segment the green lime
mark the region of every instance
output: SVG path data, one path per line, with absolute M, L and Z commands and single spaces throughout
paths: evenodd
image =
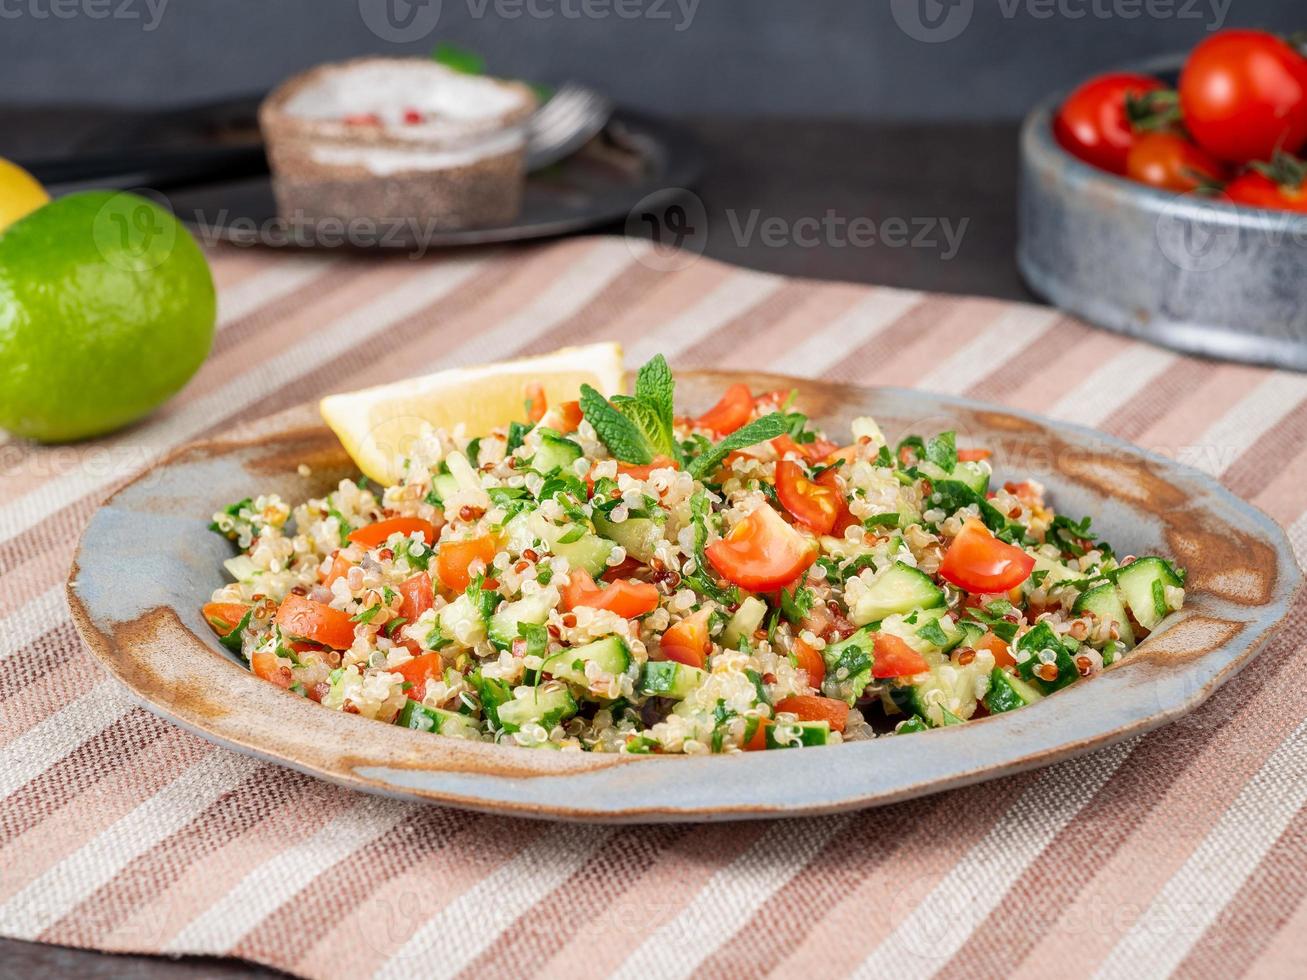
M 18 435 L 46 442 L 68 441 L 107 433 L 145 416 L 181 389 L 203 362 L 211 347 L 216 317 L 216 298 L 211 274 L 199 245 L 171 214 L 144 197 L 128 193 L 95 191 L 70 195 L 45 205 L 9 227 L 0 237 L 0 426 Z

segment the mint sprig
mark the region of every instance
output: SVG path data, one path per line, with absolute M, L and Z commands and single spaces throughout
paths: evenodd
M 640 465 L 646 465 L 652 462 L 653 454 L 642 430 L 629 418 L 615 407 L 595 389 L 588 385 L 582 385 L 579 402 L 583 415 L 615 458 L 624 462 Z
M 680 455 L 673 433 L 674 381 L 670 367 L 663 355 L 657 355 L 642 367 L 637 375 L 634 396 L 617 395 L 608 400 L 589 385 L 582 387 L 580 405 L 583 414 L 612 454 L 621 461 L 639 465 L 648 465 L 657 455 L 679 460 Z
M 793 423 L 791 415 L 779 413 L 772 413 L 756 420 L 741 428 L 695 458 L 686 469 L 694 479 L 703 479 L 712 473 L 731 452 L 752 446 L 788 433 Z

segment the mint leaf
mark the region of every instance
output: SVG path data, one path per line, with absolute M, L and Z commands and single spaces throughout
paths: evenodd
M 928 460 L 938 466 L 946 473 L 952 473 L 957 463 L 957 455 L 955 433 L 951 431 L 946 431 L 930 439 L 925 445 L 925 455 Z
M 696 479 L 702 479 L 712 473 L 731 452 L 764 442 L 788 433 L 792 423 L 791 416 L 779 413 L 772 413 L 746 425 L 694 459 L 688 466 L 688 472 Z
M 635 397 L 655 410 L 662 427 L 670 434 L 673 428 L 675 383 L 672 372 L 664 356 L 659 354 L 646 363 L 638 372 L 635 388 Z
M 657 406 L 638 397 L 616 396 L 611 399 L 612 406 L 629 420 L 639 429 L 647 444 L 656 455 L 675 456 L 676 446 L 670 418 L 664 420 Z
M 616 408 L 596 390 L 588 385 L 581 385 L 580 405 L 583 415 L 595 430 L 599 438 L 618 460 L 643 466 L 651 463 L 654 455 L 645 436 L 639 427 Z

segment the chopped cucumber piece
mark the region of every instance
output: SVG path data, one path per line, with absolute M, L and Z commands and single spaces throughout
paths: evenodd
M 625 641 L 617 636 L 610 636 L 583 646 L 564 650 L 550 656 L 541 669 L 553 677 L 571 681 L 584 687 L 590 685 L 586 673 L 586 664 L 593 662 L 605 673 L 615 676 L 626 672 L 630 665 L 630 651 Z
M 981 698 L 988 693 L 989 678 L 975 662 L 964 667 L 945 660 L 913 683 L 895 682 L 890 689 L 891 698 L 902 711 L 919 716 L 933 727 L 941 727 L 971 718 Z
M 538 510 L 527 516 L 522 527 L 515 527 L 517 517 L 506 526 L 511 541 L 519 541 L 531 537 L 540 539 L 552 553 L 567 560 L 571 567 L 583 569 L 593 577 L 599 577 L 607 568 L 607 560 L 616 544 L 589 532 L 588 526 L 575 524 L 562 527 L 550 523 Z M 575 540 L 565 540 L 574 536 Z
M 767 614 L 767 605 L 755 596 L 748 596 L 741 603 L 724 630 L 722 638 L 722 646 L 733 650 L 738 649 L 741 638 L 752 638 L 755 631 L 759 629 Z
M 527 595 L 516 601 L 503 604 L 491 618 L 488 630 L 488 637 L 494 646 L 502 650 L 509 649 L 518 637 L 520 624 L 541 625 L 545 623 L 550 612 L 559 602 L 559 591 L 551 586 L 538 592 Z
M 924 461 L 917 465 L 917 468 L 934 482 L 951 481 L 959 482 L 977 494 L 983 495 L 988 491 L 990 475 L 988 467 L 979 462 L 967 461 L 957 463 L 951 473 L 946 472 L 934 462 Z
M 1073 607 L 1075 613 L 1089 612 L 1099 619 L 1116 622 L 1121 640 L 1127 650 L 1134 646 L 1135 638 L 1117 587 L 1105 582 L 1081 594 Z
M 622 522 L 613 522 L 597 512 L 593 519 L 597 531 L 603 538 L 608 539 L 623 547 L 628 555 L 646 564 L 655 556 L 658 543 L 663 539 L 662 528 L 656 521 L 649 518 L 630 518 Z
M 1063 642 L 1046 622 L 1041 622 L 1017 640 L 1016 655 L 1020 677 L 1035 686 L 1041 693 L 1047 694 L 1065 687 L 1079 679 L 1079 672 L 1070 653 Z M 1057 673 L 1054 679 L 1048 680 L 1038 675 L 1036 670 L 1051 664 L 1056 668 Z
M 556 542 L 550 547 L 554 554 L 567 560 L 571 567 L 584 569 L 593 577 L 600 577 L 608 568 L 608 559 L 615 547 L 613 542 L 592 534 L 583 534 L 579 539 L 569 542 Z
M 459 483 L 450 473 L 440 473 L 432 476 L 432 494 L 442 503 L 459 490 Z
M 767 749 L 780 749 L 826 745 L 830 740 L 831 731 L 829 723 L 825 721 L 800 721 L 791 723 L 777 722 L 765 727 L 765 740 Z
M 469 716 L 441 709 L 429 707 L 409 698 L 399 713 L 396 722 L 400 727 L 419 731 L 430 732 L 448 736 L 480 740 L 482 731 L 477 721 Z
M 999 667 L 995 667 L 991 673 L 990 688 L 984 699 L 985 707 L 994 715 L 1027 706 L 1044 697 L 1034 686 Z
M 829 644 L 822 652 L 826 667 L 826 675 L 823 684 L 823 693 L 831 697 L 841 699 L 852 705 L 856 702 L 872 679 L 872 668 L 874 661 L 874 638 L 869 628 L 863 628 L 846 639 L 837 643 Z
M 962 643 L 966 633 L 953 619 L 943 607 L 917 612 L 915 637 L 928 643 L 942 654 L 946 654 Z
M 1040 573 L 1044 573 L 1041 583 L 1045 588 L 1051 588 L 1061 583 L 1083 579 L 1083 574 L 1073 571 L 1061 562 L 1049 558 L 1043 555 L 1036 554 L 1032 577 Z
M 580 445 L 551 429 L 541 429 L 540 434 L 540 446 L 531 460 L 531 468 L 542 474 L 548 474 L 560 469 L 570 470 L 571 466 L 584 454 Z
M 874 580 L 867 592 L 859 596 L 851 612 L 850 619 L 856 625 L 861 626 L 878 621 L 892 614 L 909 612 L 915 609 L 926 609 L 944 605 L 945 597 L 943 590 L 934 584 L 928 575 L 902 562 L 896 562 L 894 566 L 888 569 Z
M 524 696 L 499 704 L 496 710 L 499 723 L 503 730 L 510 733 L 518 731 L 524 726 L 534 723 L 539 724 L 547 730 L 576 714 L 578 706 L 570 691 L 564 686 L 546 688 L 534 688 Z
M 439 611 L 438 616 L 441 632 L 463 646 L 472 647 L 486 638 L 487 624 L 480 609 L 467 594 L 463 593 Z
M 1166 586 L 1180 588 L 1184 583 L 1169 562 L 1157 557 L 1143 557 L 1118 571 L 1116 578 L 1117 584 L 1126 603 L 1140 625 L 1152 631 L 1167 614 L 1174 611 L 1166 601 Z
M 642 670 L 639 686 L 640 693 L 647 695 L 682 700 L 703 684 L 709 675 L 703 670 L 673 661 L 647 662 Z
M 961 622 L 958 626 L 962 633 L 962 639 L 958 645 L 975 649 L 987 632 L 985 628 L 977 623 L 969 620 Z

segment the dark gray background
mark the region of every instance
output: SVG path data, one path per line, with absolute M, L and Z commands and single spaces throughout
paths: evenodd
M 433 7 L 419 8 L 405 44 L 379 37 L 391 31 L 383 7 L 393 1 L 405 15 L 407 0 L 0 0 L 0 91 L 5 102 L 54 103 L 97 101 L 144 107 L 258 91 L 315 62 L 364 53 L 426 53 L 440 39 L 484 53 L 492 71 L 545 81 L 573 78 L 600 86 L 628 105 L 661 112 L 845 116 L 872 119 L 1015 119 L 1041 96 L 1107 65 L 1185 48 L 1220 26 L 1267 26 L 1287 32 L 1307 26 L 1307 11 L 1300 0 L 874 0 L 700 0 L 688 20 L 682 11 L 696 0 L 439 0 L 439 20 L 428 32 Z M 943 24 L 933 34 L 920 18 L 922 10 Z

